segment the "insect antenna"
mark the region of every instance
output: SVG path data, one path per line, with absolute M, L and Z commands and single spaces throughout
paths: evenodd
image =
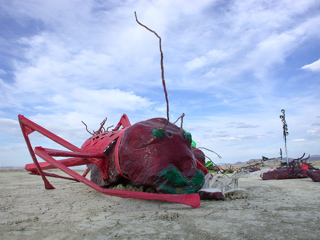
M 82 120 L 81 122 L 85 125 L 86 129 L 86 131 L 92 135 L 92 136 L 95 135 L 102 133 L 104 131 L 105 131 L 104 125 L 107 120 L 107 116 L 100 124 L 100 127 L 97 131 L 93 131 L 93 133 L 89 131 L 87 126 Z
M 100 124 L 100 128 L 96 131 L 94 131 L 94 134 L 99 134 L 103 132 L 101 131 L 105 131 L 104 124 L 105 124 L 107 120 L 107 116 Z
M 161 72 L 162 82 L 164 90 L 166 102 L 167 108 L 167 121 L 163 129 L 168 125 L 169 121 L 169 105 L 168 94 L 166 89 L 166 85 L 164 75 L 163 59 L 163 55 L 161 42 L 161 38 L 157 33 L 141 23 L 138 20 L 136 12 L 134 12 L 136 20 L 137 23 L 148 30 L 149 31 L 153 33 L 158 37 L 159 41 L 159 46 L 161 58 Z
M 115 126 L 113 125 L 112 125 L 108 127 L 106 131 L 108 131 L 110 127 L 111 128 Z
M 216 154 L 219 158 L 222 158 L 219 154 L 214 151 L 204 147 L 198 147 L 198 149 L 204 149 L 211 152 Z
M 182 115 L 173 123 L 175 124 L 180 118 L 181 120 L 181 127 L 180 127 L 183 132 L 183 118 L 185 115 L 183 112 Z
M 213 164 L 213 166 L 217 169 L 219 169 L 219 172 L 222 172 L 221 168 L 211 160 L 212 159 L 207 156 L 204 157 L 210 160 L 209 161 Z
M 82 121 L 81 121 L 85 126 L 86 127 L 86 131 L 92 135 L 95 135 L 89 131 L 87 125 Z

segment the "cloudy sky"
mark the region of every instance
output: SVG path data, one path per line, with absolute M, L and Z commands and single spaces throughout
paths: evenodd
M 170 107 L 170 121 L 174 122 L 184 112 L 184 128 L 191 132 L 197 146 L 211 149 L 222 155 L 221 159 L 209 152 L 205 152 L 216 163 L 231 163 L 255 158 L 279 156 L 279 149 L 284 147 L 282 132 L 281 109 L 285 109 L 289 132 L 288 139 L 289 157 L 299 157 L 304 153 L 314 155 L 320 153 L 320 2 L 316 0 L 267 0 L 263 1 L 185 0 L 122 1 L 82 0 L 1 0 L 0 5 L 0 166 L 23 166 L 31 161 L 18 124 L 17 115 L 21 114 L 80 147 L 85 140 L 90 137 L 81 121 L 85 122 L 91 130 L 97 130 L 102 120 L 108 116 L 106 127 L 117 124 L 122 114 L 126 113 L 132 123 L 155 117 L 166 117 L 166 105 L 161 79 L 160 58 L 158 38 L 135 22 L 134 10 L 139 20 L 161 36 L 164 59 L 164 69 Z M 30 136 L 34 146 L 53 147 L 57 146 L 34 132 Z

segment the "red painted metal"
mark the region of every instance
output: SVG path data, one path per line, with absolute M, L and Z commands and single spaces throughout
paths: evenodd
M 129 179 L 126 175 L 125 176 L 121 170 L 119 160 L 119 146 L 124 133 L 125 129 L 119 134 L 119 138 L 116 144 L 115 151 L 115 161 L 116 167 L 121 176 L 125 178 Z
M 90 161 L 82 158 L 69 158 L 67 159 L 59 160 L 62 164 L 68 167 L 85 165 L 91 163 Z M 39 162 L 39 166 L 40 166 L 42 170 L 54 169 L 55 167 L 50 164 L 46 162 Z M 35 164 L 30 163 L 32 164 L 26 164 L 25 169 L 28 171 L 34 172 L 38 170 L 37 169 L 35 165 Z
M 293 159 L 289 164 L 285 163 L 281 163 L 283 165 L 271 171 L 263 173 L 260 177 L 264 180 L 277 179 L 284 179 L 301 178 L 305 178 L 310 177 L 308 173 L 310 171 L 320 170 L 311 165 L 313 164 L 306 162 L 310 158 L 310 154 L 307 158 L 302 158 L 306 155 L 304 153 L 301 158 Z
M 75 146 L 47 130 L 21 115 L 18 116 L 23 135 L 34 163 L 26 165 L 26 170 L 30 171 L 33 174 L 41 175 L 46 189 L 54 189 L 47 179 L 46 176 L 58 177 L 82 182 L 88 186 L 104 194 L 126 198 L 132 198 L 144 200 L 157 200 L 183 204 L 196 208 L 200 206 L 200 199 L 199 194 L 166 194 L 139 192 L 128 191 L 107 189 L 103 188 L 89 180 L 85 177 L 90 170 L 88 168 L 82 176 L 68 167 L 73 166 L 78 166 L 93 163 L 101 169 L 106 168 L 106 155 L 102 153 L 105 151 L 106 146 L 109 146 L 113 141 L 117 140 L 117 144 L 119 145 L 122 136 L 126 129 L 131 126 L 130 122 L 126 115 L 124 114 L 115 128 L 111 131 L 104 131 L 106 132 L 96 134 L 86 141 L 81 149 Z M 58 150 L 39 147 L 33 149 L 28 135 L 35 131 L 38 132 L 71 151 Z M 57 168 L 74 178 L 66 177 L 44 172 L 43 170 Z M 59 160 L 54 159 L 53 157 L 58 157 L 62 156 L 71 158 Z M 39 163 L 36 156 L 37 155 L 46 161 Z M 100 140 L 94 142 L 98 144 L 88 144 L 94 140 Z M 117 167 L 120 173 L 121 173 L 119 162 Z M 198 161 L 197 165 L 203 166 Z M 203 171 L 207 171 L 204 167 Z
M 307 171 L 307 175 L 315 182 L 320 182 L 320 171 L 319 169 L 317 170 L 309 170 Z

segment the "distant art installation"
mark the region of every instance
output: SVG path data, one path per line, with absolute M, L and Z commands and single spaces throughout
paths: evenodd
M 264 180 L 277 179 L 284 179 L 301 178 L 305 178 L 309 177 L 313 179 L 318 179 L 317 177 L 320 172 L 317 168 L 313 167 L 312 164 L 307 161 L 310 157 L 310 155 L 304 159 L 305 153 L 299 158 L 294 159 L 289 162 L 287 147 L 288 126 L 285 117 L 285 110 L 282 108 L 280 118 L 283 124 L 283 136 L 285 144 L 286 162 L 280 162 L 281 166 L 261 174 L 261 178 Z M 282 161 L 282 151 L 280 147 L 280 158 Z

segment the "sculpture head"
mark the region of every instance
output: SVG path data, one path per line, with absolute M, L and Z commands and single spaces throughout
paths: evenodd
M 190 193 L 197 192 L 202 186 L 204 182 L 204 173 L 197 169 L 196 161 L 191 146 L 192 138 L 190 133 L 185 132 L 174 124 L 170 123 L 163 129 L 167 120 L 163 118 L 154 118 L 144 121 L 138 122 L 127 129 L 122 138 L 119 149 L 119 160 L 122 171 L 133 183 L 155 187 L 158 191 L 166 193 Z

